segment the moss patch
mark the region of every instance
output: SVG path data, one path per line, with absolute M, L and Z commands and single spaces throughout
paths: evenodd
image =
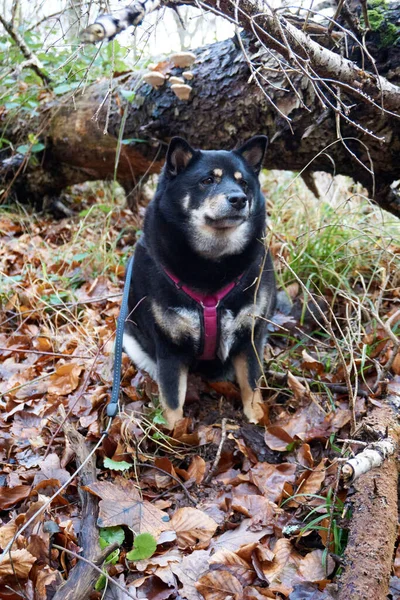
M 370 28 L 374 32 L 379 36 L 377 45 L 380 48 L 390 47 L 396 43 L 399 37 L 399 29 L 387 19 L 387 0 L 369 0 L 368 3 L 368 10 L 367 10 Z M 363 18 L 361 16 L 361 23 L 365 26 Z

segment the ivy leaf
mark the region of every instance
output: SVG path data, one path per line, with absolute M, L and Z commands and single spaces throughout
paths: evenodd
M 119 471 L 124 471 L 129 469 L 133 466 L 132 464 L 125 461 L 121 461 L 119 462 L 105 457 L 104 462 L 104 467 L 112 470 Z
M 100 534 L 99 543 L 101 550 L 112 544 L 116 542 L 121 546 L 124 541 L 125 537 L 125 533 L 122 527 L 114 526 L 115 527 L 103 528 L 100 529 Z
M 147 559 L 151 557 L 154 553 L 156 551 L 157 543 L 154 537 L 149 533 L 143 533 L 138 535 L 134 539 L 134 547 L 126 556 L 127 560 L 135 561 Z

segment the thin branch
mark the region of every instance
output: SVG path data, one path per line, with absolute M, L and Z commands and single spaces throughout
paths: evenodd
M 48 87 L 52 79 L 47 75 L 41 62 L 28 46 L 23 38 L 16 29 L 12 22 L 8 22 L 0 13 L 0 23 L 2 24 L 9 35 L 13 40 L 23 55 L 26 59 L 26 62 L 21 65 L 24 68 L 30 67 L 42 80 L 45 85 Z

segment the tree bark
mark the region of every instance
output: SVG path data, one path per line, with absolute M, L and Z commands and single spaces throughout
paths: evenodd
M 351 119 L 383 140 L 372 137 L 345 121 L 341 121 L 341 134 L 346 144 L 338 140 L 335 109 L 322 106 L 310 79 L 297 72 L 290 73 L 293 88 L 279 69 L 276 56 L 272 51 L 268 53 L 256 42 L 245 37 L 243 41 L 247 53 L 266 73 L 269 83 L 263 88 L 253 80 L 249 82 L 250 70 L 237 39 L 219 42 L 196 50 L 196 61 L 193 66 L 194 78 L 190 83 L 193 89 L 189 101 L 178 100 L 168 84 L 157 90 L 141 82 L 141 77 L 136 74 L 116 82 L 110 96 L 111 107 L 107 108 L 107 100 L 95 119 L 95 114 L 108 92 L 108 82 L 96 84 L 88 88 L 83 95 L 76 94 L 74 101 L 63 98 L 43 110 L 39 127 L 46 146 L 39 166 L 5 162 L 1 171 L 8 179 L 5 189 L 14 191 L 21 201 L 28 197 L 37 201 L 46 196 L 57 196 L 64 187 L 87 180 L 117 178 L 127 191 L 137 186 L 148 174 L 160 171 L 169 138 L 175 135 L 186 137 L 194 146 L 202 148 L 230 149 L 252 135 L 265 133 L 270 141 L 264 167 L 271 169 L 322 171 L 346 175 L 363 184 L 381 207 L 400 217 L 400 201 L 397 192 L 390 187 L 393 181 L 400 179 L 400 120 L 380 110 L 356 96 L 352 97 Z M 120 88 L 136 90 L 135 99 L 128 108 L 122 138 L 140 140 L 121 145 L 117 169 L 116 158 L 121 125 L 126 103 L 120 92 Z M 390 77 L 392 84 L 400 83 L 400 76 L 391 69 Z M 16 127 L 25 142 L 27 129 Z M 108 135 L 102 134 L 108 114 Z M 170 63 L 171 74 L 181 74 Z M 275 109 L 267 98 L 265 92 L 275 104 Z

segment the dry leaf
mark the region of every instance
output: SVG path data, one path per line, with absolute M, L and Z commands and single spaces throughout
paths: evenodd
M 29 496 L 31 489 L 31 487 L 27 485 L 20 485 L 10 488 L 4 486 L 0 487 L 0 510 L 5 510 L 10 508 L 14 506 Z
M 58 367 L 55 372 L 55 373 L 50 376 L 50 384 L 48 388 L 48 393 L 60 396 L 68 395 L 78 387 L 79 383 L 79 377 L 83 369 L 82 366 L 75 363 L 69 363 Z
M 85 486 L 84 489 L 100 497 L 99 508 L 98 527 L 109 527 L 119 525 L 126 525 L 134 531 L 135 535 L 146 532 L 152 534 L 157 540 L 161 532 L 171 530 L 171 526 L 169 516 L 146 500 L 141 498 L 133 481 L 117 477 L 114 484 L 106 481 L 100 482 L 96 482 L 88 486 Z
M 20 579 L 27 579 L 33 564 L 36 562 L 36 558 L 25 549 L 21 549 L 19 550 L 14 550 L 7 554 L 0 564 L 0 578 L 8 576 L 16 576 Z
M 10 522 L 0 527 L 0 549 L 4 549 L 14 536 L 18 528 L 15 522 L 14 521 L 10 521 Z
M 243 586 L 251 585 L 256 578 L 256 574 L 252 565 L 232 551 L 222 549 L 212 555 L 212 556 L 209 562 L 211 569 L 226 570 L 236 577 Z
M 278 503 L 281 497 L 283 488 L 286 482 L 293 483 L 295 482 L 296 465 L 288 463 L 283 463 L 276 465 L 263 462 L 264 463 L 258 463 L 250 470 L 250 481 L 255 484 L 258 488 L 267 498 L 273 502 Z
M 252 519 L 244 519 L 235 530 L 229 530 L 225 532 L 216 539 L 213 539 L 211 546 L 216 551 L 223 549 L 234 551 L 232 552 L 239 551 L 240 548 L 258 541 L 267 534 L 269 534 L 270 528 L 268 527 L 255 531 L 251 531 Z
M 203 481 L 206 469 L 206 463 L 202 457 L 197 455 L 193 457 L 191 462 L 187 471 L 191 479 L 195 479 L 194 480 L 198 485 Z
M 307 502 L 309 499 L 309 495 L 313 495 L 318 493 L 325 478 L 326 471 L 325 466 L 326 459 L 324 459 L 311 471 L 306 471 L 303 479 L 296 492 L 296 497 L 287 503 L 287 507 L 296 507 L 303 503 Z
M 295 399 L 300 402 L 301 401 L 308 397 L 309 393 L 306 387 L 288 370 L 287 377 L 287 381 L 288 385 L 293 392 Z
M 319 375 L 324 374 L 324 365 L 316 359 L 309 354 L 304 348 L 302 354 L 302 365 L 301 363 L 302 368 L 313 372 Z
M 183 586 L 180 590 L 180 596 L 186 600 L 202 600 L 202 597 L 195 587 L 196 583 L 200 578 L 209 568 L 208 563 L 210 555 L 209 551 L 198 550 L 184 557 L 180 564 L 171 564 L 171 570 L 177 577 Z
M 201 593 L 205 600 L 227 600 L 228 597 L 232 600 L 241 600 L 243 597 L 243 588 L 238 579 L 228 571 L 219 570 L 217 571 L 211 571 L 202 576 L 196 585 L 197 590 Z
M 265 443 L 270 449 L 278 451 L 286 451 L 289 444 L 293 442 L 293 438 L 282 427 L 274 425 L 266 428 L 264 436 Z
M 326 579 L 333 571 L 335 567 L 335 561 L 328 555 L 326 558 L 326 564 L 324 564 L 323 559 L 324 552 L 320 548 L 309 553 L 299 561 L 299 571 L 305 580 L 311 582 L 317 582 Z
M 204 512 L 198 509 L 189 507 L 184 507 L 177 510 L 172 517 L 170 522 L 171 528 L 177 533 L 177 541 L 179 548 L 183 549 L 187 548 L 204 549 L 209 545 L 210 541 L 218 526 L 216 522 Z

